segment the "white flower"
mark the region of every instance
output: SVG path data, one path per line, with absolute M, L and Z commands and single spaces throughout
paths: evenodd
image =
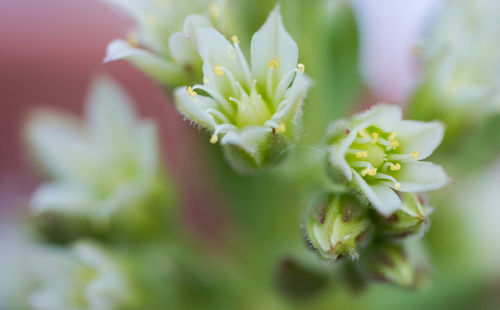
M 220 140 L 229 161 L 238 171 L 252 171 L 275 164 L 292 139 L 297 135 L 301 120 L 301 110 L 304 98 L 311 84 L 311 80 L 304 75 L 304 65 L 298 63 L 298 48 L 291 36 L 284 29 L 278 5 L 272 12 L 260 30 L 254 34 L 251 44 L 251 66 L 240 48 L 238 37 L 232 36 L 232 44 L 221 34 L 212 28 L 201 28 L 196 31 L 199 53 L 203 61 L 204 84 L 179 88 L 175 92 L 176 106 L 185 116 L 196 124 L 212 132 L 211 143 L 215 143 Z
M 433 106 L 432 109 L 443 109 L 454 115 L 460 113 L 463 119 L 471 119 L 492 111 L 500 112 L 500 41 L 496 38 L 500 37 L 500 20 L 497 15 L 500 10 L 500 2 L 488 0 L 454 0 L 445 2 L 439 15 L 433 31 L 425 43 L 425 60 L 432 89 L 438 97 L 439 106 Z
M 151 122 L 137 119 L 132 108 L 132 103 L 123 91 L 112 81 L 102 76 L 93 83 L 86 105 L 86 123 L 81 123 L 69 115 L 51 112 L 39 112 L 33 116 L 27 126 L 26 135 L 29 144 L 38 162 L 52 179 L 38 187 L 33 197 L 31 204 L 36 213 L 53 212 L 86 217 L 93 221 L 105 221 L 118 209 L 126 206 L 133 205 L 148 195 L 158 177 L 159 165 L 156 127 Z
M 430 156 L 443 139 L 444 127 L 440 122 L 425 122 L 402 120 L 402 113 L 400 108 L 394 105 L 380 104 L 365 112 L 354 116 L 351 121 L 342 120 L 333 124 L 329 139 L 330 148 L 329 165 L 335 178 L 346 181 L 363 192 L 377 210 L 384 215 L 390 215 L 401 206 L 401 200 L 395 191 L 408 192 L 421 192 L 437 189 L 443 186 L 448 182 L 448 178 L 443 169 L 439 166 L 423 160 Z
M 31 263 L 28 267 L 35 286 L 28 295 L 28 302 L 31 309 L 38 310 L 79 310 L 83 309 L 102 310 L 125 309 L 131 307 L 135 302 L 135 295 L 131 288 L 129 279 L 122 266 L 106 252 L 91 243 L 85 242 L 79 242 L 69 251 L 52 248 L 40 248 L 36 259 L 30 259 Z
M 133 19 L 136 25 L 136 29 L 128 35 L 128 39 L 116 39 L 108 45 L 105 62 L 122 59 L 126 59 L 156 80 L 168 86 L 176 86 L 198 80 L 201 69 L 201 60 L 195 49 L 196 43 L 193 34 L 195 28 L 223 24 L 220 20 L 226 12 L 226 5 L 224 0 L 184 0 L 180 1 L 172 0 L 101 0 L 109 3 L 118 8 Z

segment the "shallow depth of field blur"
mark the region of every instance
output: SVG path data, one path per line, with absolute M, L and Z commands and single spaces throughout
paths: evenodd
M 20 295 L 11 309 L 52 309 L 35 307 L 22 292 L 28 268 L 44 270 L 48 278 L 61 277 L 66 284 L 74 274 L 57 271 L 68 266 L 47 254 L 24 269 L 25 257 L 39 253 L 19 250 L 26 242 L 57 250 L 70 246 L 85 257 L 86 243 L 98 243 L 103 249 L 113 241 L 112 252 L 134 277 L 130 288 L 122 288 L 121 280 L 115 283 L 120 289 L 106 291 L 111 296 L 123 291 L 148 291 L 136 299 L 159 298 L 146 307 L 102 305 L 97 309 L 500 309 L 500 24 L 500 4 L 481 11 L 490 28 L 477 30 L 478 20 L 465 18 L 461 27 L 445 24 L 445 0 L 311 0 L 280 0 L 283 23 L 299 46 L 299 58 L 314 83 L 305 102 L 303 136 L 296 155 L 279 167 L 277 171 L 248 176 L 238 174 L 224 160 L 218 146 L 208 143 L 210 137 L 184 119 L 177 111 L 170 92 L 124 60 L 103 63 L 108 43 L 127 34 L 133 25 L 126 16 L 97 0 L 0 0 L 0 310 L 4 298 Z M 321 157 L 324 133 L 329 123 L 361 111 L 379 102 L 390 102 L 403 107 L 405 117 L 428 121 L 438 119 L 447 125 L 445 139 L 431 159 L 446 169 L 451 181 L 446 187 L 428 195 L 433 208 L 429 229 L 421 239 L 429 264 L 429 278 L 416 289 L 404 289 L 388 283 L 369 282 L 358 286 L 343 273 L 333 271 L 327 279 L 282 278 L 283 267 L 297 257 L 311 265 L 316 258 L 303 243 L 301 220 L 310 196 L 324 182 L 315 175 L 322 172 L 323 165 L 308 164 L 308 159 Z M 86 235 L 79 232 L 80 224 L 38 215 L 32 209 L 33 194 L 48 178 L 36 159 L 26 137 L 30 121 L 47 109 L 68 113 L 81 120 L 86 113 L 85 102 L 95 77 L 114 80 L 130 97 L 138 120 L 151 120 L 157 127 L 159 148 L 158 181 L 153 199 L 169 205 L 164 227 L 144 218 L 131 225 L 118 222 L 124 230 Z M 244 1 L 236 18 L 245 48 L 275 5 L 275 1 Z M 471 103 L 465 101 L 484 87 L 490 92 Z M 53 284 L 54 292 L 62 292 L 65 284 Z M 424 56 L 434 52 L 434 58 L 427 61 Z M 313 274 L 322 273 L 326 267 L 322 265 Z M 82 239 L 78 245 L 69 245 L 74 239 Z M 159 233 L 169 235 L 164 240 L 157 237 Z M 77 309 L 95 309 L 86 304 Z M 43 298 L 57 298 L 47 293 Z

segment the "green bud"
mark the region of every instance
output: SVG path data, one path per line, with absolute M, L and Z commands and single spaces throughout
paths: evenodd
M 358 258 L 357 245 L 365 239 L 370 222 L 367 215 L 367 204 L 351 193 L 333 193 L 321 195 L 312 201 L 308 209 L 304 222 L 304 227 L 307 241 L 313 249 L 315 249 L 322 258 L 333 261 L 343 258 L 347 258 L 354 260 Z
M 425 200 L 423 196 L 419 194 L 403 193 L 402 196 L 402 204 L 400 208 L 388 218 L 382 218 L 381 223 L 380 232 L 384 235 L 396 238 L 404 238 L 410 236 L 420 236 L 429 228 L 429 221 L 428 217 L 433 209 L 424 205 Z

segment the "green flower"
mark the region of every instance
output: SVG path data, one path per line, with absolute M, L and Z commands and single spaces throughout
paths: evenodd
M 425 122 L 402 120 L 401 109 L 395 105 L 380 104 L 365 112 L 357 115 L 350 120 L 340 120 L 332 125 L 329 136 L 330 154 L 328 160 L 330 171 L 333 178 L 338 181 L 343 181 L 356 188 L 367 197 L 375 208 L 384 215 L 388 216 L 401 207 L 402 202 L 396 191 L 407 192 L 421 192 L 437 189 L 448 183 L 448 177 L 440 166 L 422 160 L 430 156 L 443 139 L 444 126 L 438 122 Z
M 324 194 L 314 199 L 308 208 L 304 222 L 304 230 L 307 241 L 310 245 L 322 258 L 333 261 L 342 258 L 349 258 L 353 260 L 358 258 L 357 245 L 365 239 L 370 222 L 367 215 L 368 205 L 366 201 L 360 200 L 357 196 L 350 193 L 333 193 L 331 194 Z
M 179 88 L 175 92 L 176 105 L 181 112 L 194 123 L 212 132 L 211 143 L 221 142 L 228 160 L 237 171 L 244 172 L 251 172 L 274 165 L 280 159 L 297 135 L 300 128 L 303 100 L 312 82 L 303 74 L 304 66 L 298 63 L 298 49 L 296 44 L 284 28 L 278 5 L 272 12 L 260 30 L 254 34 L 251 44 L 251 67 L 240 49 L 238 37 L 232 37 L 232 44 L 221 34 L 212 28 L 203 28 L 196 31 L 199 53 L 203 61 L 204 84 Z
M 161 168 L 159 163 L 157 134 L 155 125 L 149 121 L 137 119 L 132 107 L 132 103 L 123 91 L 112 81 L 106 78 L 100 78 L 95 81 L 86 104 L 86 124 L 69 115 L 45 111 L 34 114 L 27 126 L 26 137 L 36 159 L 52 180 L 39 186 L 33 196 L 31 205 L 36 214 L 53 213 L 82 217 L 98 224 L 107 223 L 112 215 L 132 210 L 153 194 L 160 181 Z M 137 219 L 135 214 L 127 219 L 129 224 Z
M 32 279 L 34 283 L 32 288 L 28 295 L 28 302 L 31 309 L 49 309 L 53 310 L 84 309 L 101 310 L 126 309 L 130 307 L 136 302 L 135 295 L 124 268 L 115 259 L 102 249 L 88 242 L 79 242 L 69 251 L 54 249 L 45 249 L 37 254 L 37 260 L 33 259 L 30 265 L 26 267 L 30 270 Z
M 223 20 L 225 15 L 229 15 L 226 11 L 226 0 L 185 0 L 181 1 L 169 0 L 102 0 L 118 8 L 133 19 L 136 25 L 136 29 L 128 35 L 128 39 L 116 39 L 108 45 L 105 62 L 126 59 L 150 76 L 166 86 L 177 86 L 200 80 L 201 60 L 196 51 L 196 43 L 194 32 L 196 28 L 213 26 L 228 27 Z

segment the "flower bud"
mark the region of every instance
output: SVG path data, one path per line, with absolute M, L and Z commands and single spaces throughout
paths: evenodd
M 420 236 L 426 231 L 429 226 L 429 221 L 428 217 L 432 211 L 432 208 L 424 205 L 424 199 L 421 194 L 407 193 L 402 193 L 402 204 L 400 208 L 388 218 L 381 217 L 381 223 L 378 229 L 381 234 L 394 238 L 404 238 L 410 236 Z
M 394 105 L 380 104 L 363 113 L 354 116 L 349 120 L 339 120 L 331 126 L 328 141 L 330 148 L 328 160 L 328 170 L 333 177 L 334 181 L 345 183 L 363 193 L 379 213 L 388 216 L 400 208 L 402 201 L 396 192 L 419 192 L 437 189 L 443 186 L 448 182 L 448 178 L 442 167 L 422 160 L 430 156 L 443 139 L 444 127 L 440 122 L 422 122 L 402 120 L 402 113 L 400 108 Z
M 312 248 L 323 258 L 330 261 L 334 261 L 343 258 L 347 258 L 354 260 L 358 258 L 357 246 L 365 240 L 370 222 L 367 215 L 368 207 L 366 203 L 350 193 L 345 192 L 343 193 L 337 193 L 321 194 L 312 201 L 308 208 L 303 225 L 307 241 Z
M 264 25 L 254 34 L 251 44 L 251 66 L 248 62 L 240 47 L 238 38 L 233 35 L 231 44 L 223 35 L 213 28 L 204 28 L 196 30 L 196 39 L 199 53 L 203 62 L 203 84 L 178 88 L 175 92 L 176 107 L 187 119 L 211 133 L 210 142 L 214 144 L 220 142 L 224 150 L 225 156 L 234 169 L 242 173 L 251 173 L 271 167 L 280 162 L 296 138 L 300 131 L 303 100 L 311 84 L 310 79 L 304 75 L 305 66 L 298 63 L 298 49 L 296 43 L 284 28 L 278 5 L 271 13 Z

